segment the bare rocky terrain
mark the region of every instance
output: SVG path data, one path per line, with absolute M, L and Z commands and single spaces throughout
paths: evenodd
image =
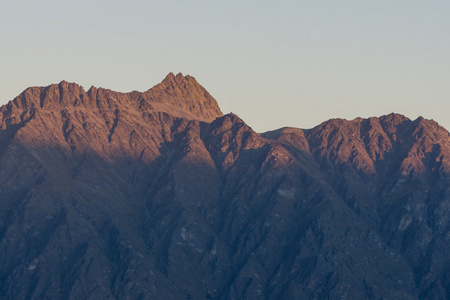
M 283 128 L 258 135 L 235 114 L 223 115 L 215 99 L 192 77 L 171 73 L 159 84 L 145 92 L 122 93 L 92 87 L 87 91 L 77 84 L 65 82 L 44 87 L 31 87 L 0 109 L 0 299 L 450 299 L 450 133 L 434 121 L 421 118 L 413 120 L 398 114 L 355 120 L 331 119 L 311 129 Z

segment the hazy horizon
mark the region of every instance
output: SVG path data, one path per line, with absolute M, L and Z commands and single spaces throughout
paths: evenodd
M 145 91 L 158 83 L 170 72 L 193 76 L 215 97 L 224 113 L 235 112 L 255 130 L 261 132 L 287 126 L 303 128 L 311 128 L 330 118 L 352 119 L 359 117 L 381 116 L 393 112 L 402 114 L 412 119 L 422 116 L 436 121 L 446 129 L 450 129 L 447 114 L 450 110 L 450 33 L 450 3 L 443 1 L 398 1 L 394 3 L 385 0 L 374 3 L 353 1 L 334 2 L 330 1 L 285 1 L 278 3 L 256 1 L 217 3 L 206 1 L 172 1 L 157 3 L 140 1 L 116 2 L 99 1 L 68 3 L 53 1 L 26 1 L 7 2 L 0 13 L 0 37 L 5 45 L 1 48 L 0 105 L 4 104 L 30 86 L 44 86 L 64 80 L 77 83 L 87 88 L 92 85 L 122 92 Z

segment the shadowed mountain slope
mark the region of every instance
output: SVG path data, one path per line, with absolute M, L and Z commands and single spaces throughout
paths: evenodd
M 146 92 L 120 93 L 93 87 L 86 92 L 78 85 L 66 82 L 41 88 L 30 88 L 1 108 L 0 139 L 0 299 L 99 299 L 381 299 L 450 299 L 450 160 L 450 134 L 435 122 L 421 118 L 412 121 L 402 115 L 392 114 L 378 118 L 347 120 L 332 119 L 310 130 L 284 128 L 262 134 L 256 133 L 235 114 L 223 115 L 213 97 L 190 76 L 169 74 L 162 82 Z

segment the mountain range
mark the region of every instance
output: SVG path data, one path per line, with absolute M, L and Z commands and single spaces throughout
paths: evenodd
M 170 73 L 162 82 L 145 92 L 120 93 L 92 86 L 87 92 L 79 85 L 63 81 L 46 87 L 30 87 L 0 109 L 0 299 L 450 299 L 450 133 L 434 121 L 421 118 L 411 120 L 399 114 L 353 120 L 331 119 L 311 129 L 284 128 L 259 134 L 233 113 L 223 115 L 216 101 L 193 77 Z

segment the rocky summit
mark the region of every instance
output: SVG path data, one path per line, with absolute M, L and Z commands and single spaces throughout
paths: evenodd
M 422 118 L 411 120 L 399 114 L 353 120 L 331 119 L 311 129 L 285 128 L 258 134 L 235 114 L 223 115 L 215 99 L 191 76 L 169 74 L 162 82 L 145 92 L 122 93 L 92 87 L 87 91 L 77 84 L 65 82 L 44 87 L 31 87 L 0 109 L 0 298 L 5 299 L 450 299 L 450 139 L 448 131 L 433 121 Z

